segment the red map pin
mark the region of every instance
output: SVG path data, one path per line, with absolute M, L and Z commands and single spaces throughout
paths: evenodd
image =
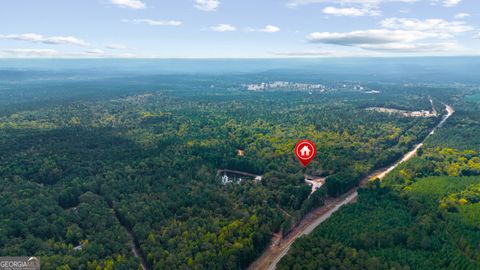
M 297 158 L 304 166 L 305 167 L 312 161 L 316 154 L 316 148 L 313 142 L 312 142 L 308 140 L 302 140 L 297 143 L 294 151 Z

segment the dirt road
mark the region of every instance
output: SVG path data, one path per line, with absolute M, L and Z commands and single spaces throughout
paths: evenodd
M 280 239 L 277 237 L 267 249 L 248 269 L 251 270 L 274 270 L 277 264 L 283 256 L 285 256 L 293 243 L 297 238 L 310 233 L 319 225 L 329 218 L 334 213 L 340 209 L 343 205 L 357 201 L 356 200 L 358 195 L 357 190 L 357 186 L 338 198 L 328 198 L 325 205 L 314 210 L 309 213 L 286 235 Z M 383 179 L 386 175 L 395 169 L 400 164 L 409 160 L 414 157 L 418 149 L 422 147 L 425 141 L 453 115 L 454 109 L 450 106 L 445 104 L 447 113 L 442 119 L 431 131 L 423 141 L 415 146 L 412 150 L 407 153 L 399 160 L 390 166 L 376 171 L 371 174 L 360 181 L 360 186 L 364 186 L 370 179 L 375 178 Z

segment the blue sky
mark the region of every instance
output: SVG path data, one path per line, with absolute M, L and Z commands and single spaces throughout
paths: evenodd
M 3 0 L 0 4 L 0 57 L 57 57 L 62 58 L 117 57 L 170 58 L 244 58 L 386 56 L 480 55 L 480 5 L 478 0 L 169 0 Z

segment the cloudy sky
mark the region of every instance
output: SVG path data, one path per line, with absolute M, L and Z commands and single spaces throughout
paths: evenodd
M 480 0 L 2 0 L 0 4 L 0 57 L 123 57 L 198 58 L 316 57 L 464 55 L 480 55 Z

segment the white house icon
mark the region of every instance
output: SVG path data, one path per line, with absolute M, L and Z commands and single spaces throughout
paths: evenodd
M 305 145 L 300 151 L 301 155 L 301 156 L 306 157 L 310 156 L 311 151 L 309 147 Z

